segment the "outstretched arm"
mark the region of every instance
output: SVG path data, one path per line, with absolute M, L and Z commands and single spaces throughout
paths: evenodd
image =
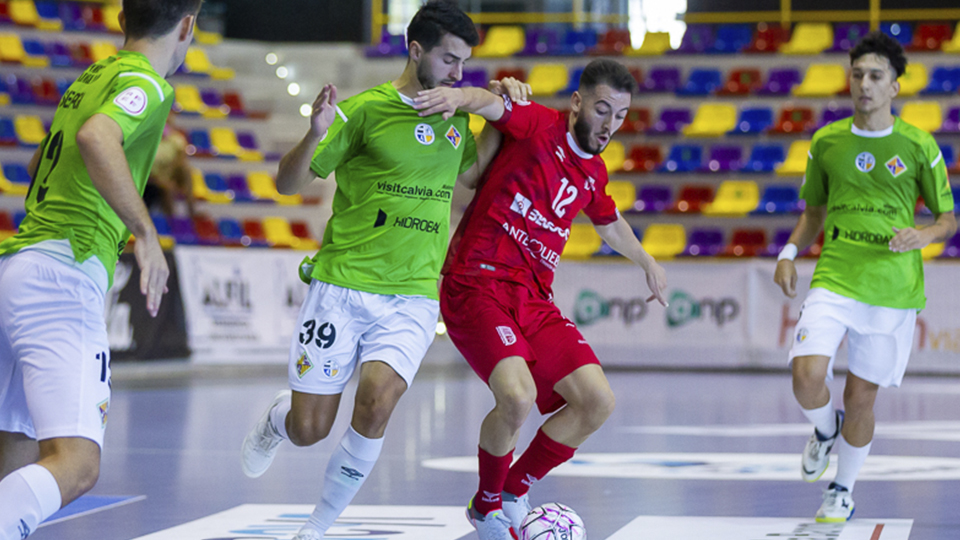
M 598 233 L 605 242 L 612 248 L 640 266 L 646 274 L 646 281 L 652 294 L 646 301 L 649 302 L 655 299 L 663 306 L 668 306 L 664 293 L 667 283 L 665 270 L 644 249 L 629 225 L 623 217 L 619 216 L 617 221 L 607 225 L 595 226 Z
M 514 101 L 526 100 L 527 96 L 532 93 L 529 85 L 512 78 L 506 78 L 501 81 L 491 81 L 489 90 L 474 87 L 456 88 L 438 87 L 428 90 L 420 91 L 418 97 L 414 99 L 414 108 L 420 111 L 419 116 L 424 117 L 434 114 L 441 113 L 445 120 L 449 118 L 458 110 L 482 116 L 489 121 L 497 121 L 503 116 L 505 108 L 502 96 L 507 95 Z
M 815 240 L 822 229 L 826 215 L 826 206 L 807 206 L 801 215 L 795 228 L 789 239 L 788 244 L 781 253 L 775 272 L 774 280 L 782 289 L 785 295 L 791 298 L 796 297 L 797 274 L 794 261 L 797 254 L 811 245 Z
M 285 195 L 291 195 L 297 193 L 317 177 L 310 168 L 314 152 L 327 133 L 335 118 L 337 90 L 333 84 L 327 84 L 323 88 L 313 104 L 309 130 L 300 142 L 281 159 L 276 180 L 278 192 Z

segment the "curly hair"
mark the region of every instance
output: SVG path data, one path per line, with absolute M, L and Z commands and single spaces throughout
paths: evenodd
M 898 79 L 905 72 L 907 61 L 902 47 L 899 42 L 882 32 L 878 31 L 874 31 L 863 37 L 850 52 L 850 57 L 851 65 L 859 58 L 867 54 L 876 54 L 879 56 L 886 57 L 895 73 Z

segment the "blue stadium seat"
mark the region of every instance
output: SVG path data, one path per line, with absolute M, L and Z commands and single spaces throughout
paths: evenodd
M 912 24 L 905 22 L 885 22 L 881 24 L 880 28 L 882 32 L 895 39 L 905 48 L 911 45 L 913 41 L 913 37 Z
M 955 154 L 954 149 L 951 145 L 947 144 L 940 144 L 939 147 L 942 154 L 942 158 L 948 169 L 953 168 L 957 163 Z
M 14 227 L 19 230 L 20 225 L 26 216 L 26 211 L 21 210 L 14 213 L 13 218 Z
M 199 157 L 208 157 L 213 155 L 209 133 L 203 129 L 190 131 L 189 138 L 189 143 L 195 147 L 195 155 Z
M 0 146 L 18 146 L 19 144 L 16 134 L 15 127 L 12 119 L 5 117 L 0 117 Z
M 586 54 L 596 47 L 598 42 L 598 36 L 595 30 L 589 29 L 580 31 L 572 30 L 567 32 L 563 39 L 563 43 L 556 54 L 567 56 L 577 56 Z
M 741 172 L 774 172 L 777 166 L 785 161 L 786 155 L 783 146 L 776 144 L 757 144 L 753 148 L 745 166 L 741 170 Z
M 221 236 L 221 240 L 224 245 L 239 245 L 243 244 L 243 232 L 239 221 L 234 218 L 226 217 L 219 220 L 218 226 Z
M 799 191 L 795 186 L 784 184 L 772 184 L 765 187 L 757 208 L 750 214 L 755 215 L 763 215 L 793 213 L 799 210 Z
M 691 71 L 687 81 L 676 93 L 682 96 L 705 96 L 713 93 L 722 86 L 722 74 L 719 69 L 709 68 L 698 68 Z
M 225 178 L 219 173 L 211 172 L 213 173 L 205 173 L 204 178 L 205 182 L 211 191 L 222 192 L 227 191 L 228 187 Z
M 571 72 L 569 81 L 568 86 L 564 89 L 558 92 L 558 94 L 563 95 L 569 95 L 578 90 L 579 86 L 579 82 L 583 72 L 584 68 L 579 66 L 578 68 L 574 68 Z
M 927 87 L 920 94 L 935 95 L 955 94 L 960 88 L 960 66 L 956 67 L 952 67 L 938 66 L 933 70 Z
M 748 24 L 722 24 L 717 29 L 714 44 L 706 51 L 710 53 L 733 54 L 738 53 L 752 41 L 753 35 L 753 27 Z
M 742 108 L 736 127 L 732 130 L 728 132 L 728 135 L 749 134 L 759 134 L 764 132 L 773 125 L 774 121 L 773 114 L 773 110 L 767 107 Z
M 693 172 L 698 170 L 702 167 L 703 153 L 703 149 L 700 145 L 684 144 L 676 144 L 671 149 L 667 158 L 660 167 L 660 172 L 668 172 L 672 173 L 687 172 Z
M 152 214 L 151 217 L 158 234 L 158 235 L 163 236 L 172 236 L 172 230 L 170 224 L 165 215 L 161 214 Z
M 25 165 L 17 163 L 11 163 L 3 165 L 3 174 L 9 181 L 16 184 L 27 185 L 31 183 L 32 179 Z
M 56 67 L 69 67 L 73 65 L 73 61 L 69 47 L 64 43 L 59 41 L 55 41 L 46 44 L 45 49 L 45 53 L 50 59 L 51 66 Z

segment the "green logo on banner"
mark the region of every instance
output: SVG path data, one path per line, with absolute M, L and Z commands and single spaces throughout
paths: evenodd
M 625 325 L 629 325 L 644 318 L 647 312 L 647 304 L 643 298 L 634 298 L 630 299 L 614 298 L 607 299 L 588 289 L 583 289 L 578 296 L 574 308 L 574 322 L 580 326 L 587 326 L 606 318 L 613 317 L 619 317 Z
M 674 290 L 669 297 L 669 306 L 666 310 L 667 323 L 669 327 L 674 328 L 682 326 L 692 321 L 706 317 L 710 317 L 719 327 L 739 316 L 740 307 L 738 302 L 734 299 L 729 297 L 715 300 L 710 298 L 706 298 L 698 300 L 683 290 Z

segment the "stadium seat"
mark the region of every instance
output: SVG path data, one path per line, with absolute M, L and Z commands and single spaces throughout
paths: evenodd
M 22 39 L 22 45 L 26 56 L 35 59 L 39 62 L 45 64 L 42 66 L 31 66 L 34 67 L 46 67 L 50 65 L 50 60 L 46 53 L 46 49 L 44 43 L 35 39 Z
M 50 4 L 44 2 L 44 17 L 41 17 L 37 7 L 33 0 L 10 0 L 8 3 L 8 12 L 13 22 L 18 25 L 23 26 L 35 27 L 39 30 L 58 32 L 63 30 L 63 26 L 56 12 L 56 6 L 52 5 L 54 10 L 53 17 L 49 17 L 49 12 Z
M 683 128 L 683 134 L 688 137 L 717 137 L 722 136 L 736 126 L 737 114 L 736 108 L 729 104 L 706 103 L 699 106 L 692 122 Z
M 701 146 L 688 144 L 676 144 L 671 148 L 670 152 L 659 169 L 660 172 L 676 173 L 693 172 L 697 171 L 701 168 L 703 150 Z
M 201 97 L 199 89 L 195 86 L 190 84 L 180 84 L 175 86 L 175 102 L 173 106 L 174 112 L 185 115 L 200 115 L 206 112 L 207 107 Z
M 687 185 L 682 187 L 677 199 L 666 212 L 671 213 L 685 213 L 692 214 L 701 212 L 704 205 L 713 201 L 714 195 L 713 187 L 705 185 Z
M 217 225 L 210 217 L 202 215 L 198 215 L 193 218 L 194 228 L 196 232 L 197 240 L 200 245 L 211 246 L 221 245 L 221 237 L 219 229 Z
M 262 222 L 265 237 L 270 246 L 276 248 L 296 248 L 300 246 L 300 241 L 292 232 L 289 221 L 283 217 L 272 216 L 263 218 Z
M 632 182 L 622 181 L 609 181 L 606 187 L 606 192 L 614 201 L 619 212 L 625 212 L 632 209 L 637 198 L 636 188 Z
M 499 58 L 510 57 L 524 49 L 525 45 L 525 36 L 523 26 L 492 26 L 487 31 L 484 41 L 478 46 L 474 48 L 473 55 L 478 58 Z
M 739 53 L 750 44 L 753 37 L 753 28 L 747 24 L 722 24 L 717 28 L 714 43 L 705 51 L 709 53 L 730 54 Z
M 660 56 L 667 52 L 672 50 L 669 33 L 665 32 L 649 32 L 644 35 L 644 39 L 640 47 L 636 49 L 631 47 L 625 50 L 626 56 Z
M 62 42 L 58 41 L 54 41 L 46 44 L 45 47 L 45 55 L 49 59 L 51 67 L 69 67 L 73 66 L 73 60 L 69 46 Z
M 960 233 L 956 234 L 947 241 L 944 246 L 944 250 L 941 257 L 946 258 L 960 258 Z
M 72 43 L 68 45 L 71 56 L 71 60 L 74 67 L 77 67 L 82 69 L 87 67 L 93 63 L 92 51 L 90 46 L 85 43 Z
M 59 32 L 64 30 L 63 20 L 60 17 L 60 11 L 58 7 L 58 2 L 51 0 L 35 0 L 35 8 L 39 18 L 35 25 L 38 30 Z
M 952 29 L 950 24 L 944 23 L 924 23 L 917 26 L 914 30 L 913 37 L 913 41 L 908 50 L 915 51 L 940 51 L 944 42 L 950 42 L 952 35 Z
M 642 133 L 649 128 L 651 121 L 650 110 L 646 108 L 630 108 L 620 129 L 621 133 Z
M 604 161 L 608 174 L 612 174 L 621 170 L 625 161 L 625 149 L 622 143 L 612 139 L 601 154 L 601 156 Z
M 216 80 L 228 80 L 234 78 L 236 72 L 231 68 L 217 67 L 212 64 L 205 50 L 195 47 L 189 47 L 182 69 L 185 73 L 197 75 L 204 75 Z
M 808 68 L 804 78 L 800 85 L 794 87 L 792 93 L 799 97 L 826 97 L 835 95 L 847 87 L 847 76 L 844 66 L 836 64 L 812 64 Z
M 860 39 L 864 37 L 869 31 L 869 24 L 857 22 L 855 23 L 838 23 L 834 31 L 834 40 L 833 45 L 828 52 L 841 53 L 846 53 L 850 51 Z
M 566 33 L 558 50 L 557 54 L 565 56 L 578 56 L 588 54 L 596 47 L 598 39 L 596 31 L 592 29 L 589 28 L 581 30 L 571 30 Z
M 22 210 L 18 210 L 13 215 L 13 223 L 16 230 L 19 230 L 21 224 L 26 217 L 26 212 Z
M 227 188 L 227 192 L 231 194 L 234 201 L 237 202 L 253 202 L 257 200 L 250 191 L 249 187 L 246 181 L 245 175 L 241 173 L 237 173 L 228 175 L 225 180 Z
M 566 64 L 560 63 L 553 63 L 551 64 L 538 64 L 533 66 L 528 76 L 527 82 L 530 86 L 534 96 L 541 98 L 551 97 L 561 90 L 567 87 L 568 83 L 569 75 Z
M 683 225 L 675 224 L 650 224 L 643 233 L 642 244 L 646 252 L 658 260 L 667 260 L 672 259 L 683 252 L 686 247 L 686 232 Z
M 60 103 L 61 95 L 58 86 L 54 81 L 44 78 L 33 78 L 32 90 L 34 98 L 34 102 L 38 105 L 55 107 Z
M 759 188 L 755 181 L 747 181 L 728 180 L 721 183 L 712 202 L 705 205 L 702 209 L 702 213 L 707 216 L 743 217 L 757 208 L 759 201 Z
M 230 108 L 230 116 L 235 116 L 240 117 L 247 116 L 247 112 L 244 106 L 241 95 L 235 91 L 224 91 L 223 96 L 224 104 Z
M 26 78 L 21 78 L 11 72 L 4 77 L 4 84 L 6 92 L 13 104 L 22 105 L 33 105 L 34 101 L 33 88 Z
M 957 158 L 955 154 L 954 149 L 951 145 L 947 144 L 939 144 L 940 147 L 942 158 L 948 170 L 955 168 L 957 165 Z
M 97 62 L 113 56 L 117 54 L 117 47 L 113 42 L 107 41 L 94 41 L 90 45 L 91 58 L 93 62 Z
M 14 232 L 18 229 L 14 224 L 11 216 L 7 211 L 0 210 L 0 231 Z
M 823 108 L 820 122 L 817 124 L 816 129 L 820 129 L 833 122 L 853 116 L 853 107 L 841 106 L 832 103 Z
M 83 9 L 79 3 L 71 2 L 59 2 L 58 16 L 63 24 L 63 30 L 72 31 L 82 31 L 87 29 L 86 21 L 83 15 Z
M 926 66 L 921 63 L 909 63 L 903 75 L 899 77 L 898 81 L 900 84 L 900 91 L 897 97 L 911 97 L 928 87 L 930 82 L 928 72 Z
M 945 133 L 960 133 L 960 107 L 951 107 L 945 116 L 943 124 L 941 125 L 940 132 Z
M 812 55 L 819 54 L 833 45 L 834 40 L 833 27 L 828 23 L 798 23 L 793 30 L 790 40 L 782 45 L 779 51 L 782 54 L 793 55 Z
M 792 134 L 801 133 L 812 129 L 815 123 L 812 109 L 808 107 L 794 106 L 787 105 L 782 108 L 778 119 L 772 130 L 773 133 L 782 134 Z
M 269 244 L 266 238 L 263 225 L 260 220 L 254 218 L 244 219 L 242 224 L 243 232 L 244 233 L 243 244 L 250 247 L 269 247 Z
M 18 142 L 22 146 L 33 148 L 37 147 L 43 140 L 46 135 L 46 130 L 41 119 L 37 116 L 19 115 L 14 118 L 14 126 Z
M 224 103 L 223 95 L 219 90 L 212 88 L 200 89 L 200 97 L 206 108 L 202 113 L 205 118 L 212 119 L 221 119 L 227 117 L 231 112 L 231 108 Z
M 381 41 L 375 45 L 368 46 L 364 50 L 365 57 L 370 58 L 382 58 L 396 56 L 404 56 L 407 50 L 406 45 L 406 39 L 404 34 L 391 34 L 388 29 L 384 27 L 381 34 Z
M 757 25 L 757 30 L 748 46 L 742 50 L 745 53 L 776 53 L 779 49 L 790 37 L 790 30 L 778 24 L 769 24 L 761 22 Z
M 690 109 L 666 108 L 661 111 L 659 120 L 647 131 L 651 134 L 675 134 L 680 132 L 684 126 L 692 122 L 692 115 Z
M 214 156 L 209 134 L 206 130 L 200 129 L 189 131 L 188 137 L 189 143 L 186 149 L 187 156 L 204 157 L 210 157 Z
M 761 134 L 770 128 L 773 124 L 773 111 L 767 107 L 758 107 L 754 108 L 745 108 L 741 110 L 740 115 L 733 129 L 728 132 L 728 135 L 746 134 L 753 135 Z
M 291 231 L 295 237 L 299 238 L 300 244 L 299 249 L 315 251 L 315 250 L 319 249 L 319 243 L 314 239 L 306 222 L 301 220 L 295 220 L 290 222 Z
M 103 21 L 108 31 L 114 33 L 122 33 L 122 29 L 119 23 L 119 15 L 121 11 L 120 5 L 116 4 L 105 4 L 103 7 Z
M 0 117 L 0 146 L 7 147 L 14 147 L 19 144 L 16 133 L 16 130 L 12 119 L 5 117 Z
M 487 70 L 482 67 L 475 67 L 471 68 L 463 68 L 461 80 L 454 85 L 456 87 L 473 87 L 486 89 L 490 80 L 487 75 Z
M 777 257 L 788 242 L 790 237 L 792 234 L 792 229 L 788 228 L 782 228 L 776 230 L 773 235 L 773 238 L 768 242 L 766 247 L 757 255 L 761 257 Z
M 930 133 L 939 130 L 943 122 L 942 111 L 939 102 L 933 101 L 911 101 L 904 104 L 900 113 L 901 120 Z
M 944 253 L 945 249 L 945 242 L 935 242 L 937 243 L 932 243 L 921 249 L 921 256 L 923 260 L 930 260 L 936 258 L 940 256 Z
M 209 185 L 205 176 L 200 170 L 193 168 L 191 172 L 192 188 L 195 199 L 205 201 L 214 204 L 229 204 L 233 199 L 231 194 L 226 191 L 226 187 L 221 176 L 220 178 L 221 186 L 216 191 Z
M 679 68 L 673 67 L 654 67 L 649 70 L 645 79 L 639 90 L 643 92 L 663 92 L 674 93 L 681 85 L 681 74 Z
M 508 77 L 511 77 L 523 82 L 526 82 L 527 78 L 526 70 L 522 68 L 502 68 L 498 70 L 493 78 L 497 80 L 501 80 Z
M 554 54 L 560 47 L 560 35 L 556 29 L 552 28 L 541 28 L 526 27 L 525 44 L 522 50 L 517 53 L 517 56 L 544 56 Z
M 688 242 L 684 250 L 680 255 L 684 257 L 698 257 L 696 256 L 711 257 L 716 256 L 724 249 L 723 238 L 723 231 L 718 228 L 698 228 L 691 231 Z
M 27 194 L 31 180 L 26 168 L 22 165 L 7 164 L 2 166 L 2 174 L 0 174 L 0 193 L 10 196 L 23 196 Z
M 624 162 L 623 167 L 624 172 L 644 173 L 654 171 L 658 166 L 662 160 L 661 150 L 659 146 L 651 145 L 639 145 L 631 148 L 630 154 Z
M 801 176 L 805 175 L 806 169 L 806 165 L 810 150 L 811 142 L 808 140 L 799 140 L 791 143 L 786 160 L 776 169 L 777 174 L 781 176 Z
M 798 189 L 794 185 L 778 184 L 772 184 L 766 186 L 756 208 L 750 214 L 759 215 L 766 215 L 785 214 L 798 212 L 801 208 Z
M 278 192 L 276 188 L 276 183 L 273 177 L 267 172 L 250 172 L 247 176 L 246 181 L 251 194 L 257 200 L 262 200 L 275 202 L 282 205 L 298 205 L 302 204 L 302 196 L 298 194 L 290 195 L 283 195 Z
M 658 213 L 665 212 L 670 206 L 672 202 L 672 190 L 669 185 L 655 184 L 649 185 L 641 186 L 633 206 L 633 211 L 641 213 Z
M 237 139 L 237 135 L 232 129 L 224 127 L 216 127 L 210 129 L 209 136 L 214 155 L 224 158 L 236 158 L 242 161 L 262 161 L 263 157 L 259 152 L 248 150 L 242 147 Z
M 596 45 L 590 53 L 594 55 L 612 56 L 621 55 L 631 46 L 631 38 L 629 29 L 609 29 L 601 35 Z
M 705 172 L 722 172 L 739 171 L 742 166 L 742 157 L 743 152 L 742 147 L 730 145 L 716 145 L 710 148 L 710 154 L 702 171 Z
M 913 40 L 913 28 L 911 24 L 906 22 L 883 22 L 880 27 L 881 31 L 896 40 L 905 48 L 912 44 Z
M 570 236 L 562 253 L 560 258 L 567 259 L 587 259 L 601 248 L 602 241 L 592 224 L 578 223 L 573 223 L 570 228 Z
M 711 48 L 714 42 L 714 32 L 712 26 L 704 24 L 688 24 L 685 31 L 680 45 L 674 52 L 680 54 L 704 54 Z
M 171 232 L 177 244 L 184 245 L 199 245 L 199 238 L 193 220 L 188 217 L 173 217 L 169 219 Z
M 922 91 L 923 94 L 943 95 L 954 94 L 960 89 L 960 66 L 953 67 L 939 66 L 934 68 L 928 84 Z
M 151 218 L 159 237 L 159 242 L 162 249 L 167 250 L 172 249 L 176 242 L 170 223 L 164 214 L 151 214 Z
M 755 68 L 739 68 L 731 71 L 728 76 L 727 80 L 717 91 L 717 95 L 734 95 L 743 96 L 759 90 L 762 86 L 762 80 L 760 70 Z
M 686 83 L 676 91 L 677 95 L 682 96 L 706 96 L 712 94 L 720 88 L 722 84 L 722 74 L 719 69 L 709 68 L 699 68 L 691 70 Z
M 800 83 L 801 79 L 801 75 L 798 69 L 794 68 L 776 68 L 770 70 L 768 75 L 767 82 L 755 92 L 759 95 L 788 95 L 792 90 L 794 86 Z
M 569 95 L 578 90 L 580 81 L 584 68 L 582 67 L 575 67 L 570 73 L 568 82 L 565 88 L 561 89 L 558 93 L 562 95 Z
M 220 218 L 218 223 L 218 227 L 220 234 L 220 240 L 222 245 L 236 247 L 250 245 L 250 239 L 243 234 L 243 230 L 241 224 L 235 219 L 231 217 Z
M 759 255 L 766 247 L 767 242 L 765 230 L 758 228 L 738 228 L 733 231 L 731 240 L 720 255 L 730 257 L 754 257 Z
M 951 39 L 943 41 L 941 45 L 941 50 L 945 53 L 960 53 L 960 23 L 958 23 Z
M 45 68 L 49 66 L 49 58 L 45 56 L 34 56 L 28 55 L 24 48 L 23 42 L 18 34 L 8 33 L 2 33 L 0 36 L 0 61 L 12 63 L 19 63 L 27 67 L 41 68 Z

